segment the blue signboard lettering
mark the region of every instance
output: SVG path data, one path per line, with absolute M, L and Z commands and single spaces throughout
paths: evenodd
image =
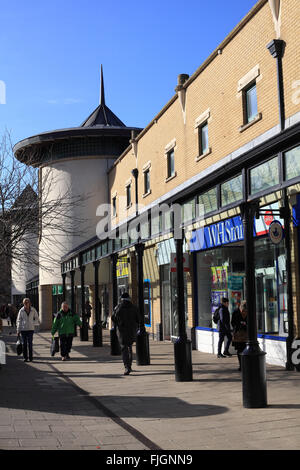
M 244 240 L 243 224 L 240 215 L 232 218 L 204 227 L 194 231 L 192 237 L 190 241 L 190 252 L 204 250 L 235 242 Z

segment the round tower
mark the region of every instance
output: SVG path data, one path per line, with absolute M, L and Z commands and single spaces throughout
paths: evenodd
M 39 230 L 39 305 L 42 328 L 49 328 L 52 321 L 52 286 L 62 284 L 60 265 L 61 257 L 71 252 L 82 243 L 96 236 L 96 225 L 99 220 L 96 216 L 96 209 L 100 204 L 109 203 L 108 183 L 107 172 L 114 161 L 128 146 L 132 131 L 140 133 L 141 129 L 126 126 L 105 104 L 103 74 L 101 66 L 101 99 L 99 105 L 79 127 L 46 132 L 23 140 L 16 144 L 14 148 L 15 157 L 20 161 L 39 169 L 39 183 L 42 215 Z

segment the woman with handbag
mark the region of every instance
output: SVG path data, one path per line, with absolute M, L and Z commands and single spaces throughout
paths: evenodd
M 17 337 L 20 338 L 20 334 L 22 336 L 23 346 L 23 352 L 24 362 L 33 361 L 33 337 L 35 326 L 38 326 L 40 323 L 38 313 L 34 307 L 32 306 L 29 298 L 25 298 L 23 301 L 23 306 L 20 310 L 16 321 L 17 331 Z M 27 356 L 29 352 L 29 357 Z
M 237 351 L 238 358 L 239 362 L 239 366 L 238 370 L 241 371 L 241 352 L 245 349 L 247 340 L 248 339 L 247 332 L 247 315 L 248 313 L 247 308 L 246 301 L 242 301 L 238 309 L 233 312 L 231 322 L 233 329 L 233 339 L 232 344 Z
M 58 331 L 60 343 L 61 356 L 63 361 L 70 360 L 69 354 L 71 350 L 74 333 L 75 325 L 82 326 L 82 322 L 77 314 L 73 314 L 69 308 L 68 304 L 65 300 L 64 302 L 62 302 L 60 311 L 57 314 L 54 319 L 51 332 L 53 339 L 56 331 Z

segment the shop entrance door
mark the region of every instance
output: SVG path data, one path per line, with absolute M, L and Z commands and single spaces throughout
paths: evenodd
M 256 270 L 256 301 L 258 324 L 258 331 L 264 333 L 264 332 L 273 333 L 278 332 L 278 309 L 277 288 L 276 267 L 260 268 Z

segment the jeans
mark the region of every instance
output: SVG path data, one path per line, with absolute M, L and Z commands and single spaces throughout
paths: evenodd
M 29 352 L 29 360 L 32 360 L 33 358 L 33 335 L 34 331 L 32 330 L 28 330 L 26 331 L 21 331 L 22 338 L 23 342 L 23 356 L 25 360 L 28 360 L 28 350 Z
M 64 334 L 59 336 L 60 340 L 60 346 L 61 356 L 64 357 L 65 357 L 70 353 L 72 345 L 73 337 L 72 333 L 71 335 L 69 335 Z
M 124 345 L 122 343 L 121 347 L 122 357 L 125 368 L 130 370 L 131 369 L 132 361 L 132 344 L 128 344 Z
M 222 345 L 225 337 L 226 335 L 227 339 L 224 349 L 224 352 L 228 352 L 229 351 L 229 347 L 231 343 L 232 339 L 232 336 L 230 330 L 220 329 L 219 334 L 218 351 L 218 355 L 222 354 L 221 353 Z

